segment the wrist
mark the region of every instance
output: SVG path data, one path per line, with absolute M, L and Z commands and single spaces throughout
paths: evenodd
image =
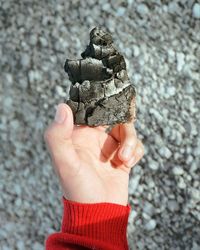
M 110 203 L 82 203 L 70 201 L 63 197 L 64 210 L 62 224 L 62 233 L 74 234 L 87 237 L 99 241 L 103 241 L 108 242 L 112 245 L 122 247 L 117 249 L 128 249 L 126 232 L 127 228 L 128 218 L 131 208 L 130 205 L 123 206 L 118 204 Z

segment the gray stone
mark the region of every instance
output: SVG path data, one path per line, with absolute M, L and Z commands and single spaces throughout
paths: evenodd
M 191 188 L 190 191 L 190 193 L 193 199 L 199 201 L 200 203 L 200 190 L 196 188 Z M 198 186 L 199 188 L 199 184 L 198 182 Z
M 155 229 L 157 224 L 156 221 L 157 220 L 152 219 L 148 221 L 144 226 L 144 227 L 147 231 L 151 231 Z
M 200 156 L 200 145 L 196 145 L 198 146 L 194 148 L 194 154 L 196 157 Z
M 192 249 L 190 250 L 200 250 L 200 245 L 198 244 L 196 243 L 198 242 L 193 241 L 192 245 Z
M 47 47 L 48 46 L 48 42 L 45 37 L 41 37 L 43 36 L 39 37 L 39 40 L 41 44 L 43 47 Z
M 106 3 L 102 5 L 102 10 L 109 12 L 111 8 L 111 7 L 109 3 Z
M 185 189 L 187 186 L 183 178 L 180 178 L 178 182 L 178 187 L 181 189 Z
M 194 18 L 199 19 L 200 19 L 200 3 L 195 3 L 193 6 L 192 10 L 192 14 Z
M 139 56 L 140 52 L 140 50 L 138 46 L 137 45 L 133 45 L 133 53 L 135 57 Z
M 25 53 L 21 55 L 21 62 L 22 66 L 26 67 L 30 66 L 30 58 L 29 54 Z
M 137 4 L 136 11 L 142 16 L 147 15 L 149 13 L 149 9 L 148 9 L 147 5 L 143 4 L 139 4 L 138 6 Z
M 148 166 L 150 169 L 155 171 L 159 169 L 159 163 L 157 161 L 151 160 L 148 165 Z
M 42 81 L 42 76 L 40 71 L 36 70 L 30 70 L 28 73 L 29 80 L 32 84 L 33 83 L 37 81 L 40 81 L 38 82 Z
M 11 85 L 13 84 L 13 76 L 11 74 L 7 73 L 5 75 L 4 73 L 5 80 L 4 80 L 6 85 L 12 86 Z
M 175 166 L 172 171 L 173 171 L 174 175 L 183 175 L 184 171 L 182 167 L 180 166 Z
M 143 207 L 143 211 L 147 214 L 151 216 L 155 213 L 155 209 L 153 205 L 149 202 L 145 202 L 144 206 Z
M 160 124 L 163 120 L 163 117 L 162 116 L 158 110 L 153 108 L 150 108 L 149 111 L 149 113 L 153 115 Z
M 11 96 L 6 96 L 4 99 L 3 103 L 4 103 L 3 109 L 4 107 L 5 112 L 10 112 L 11 109 L 12 111 L 13 99 Z
M 31 45 L 35 46 L 38 40 L 37 35 L 36 34 L 32 34 L 30 37 L 29 42 Z
M 21 207 L 22 203 L 22 200 L 19 198 L 18 197 L 15 201 L 15 205 L 18 207 Z
M 21 186 L 17 184 L 14 186 L 14 190 L 17 195 L 21 195 L 22 191 Z
M 126 48 L 125 50 L 125 54 L 127 58 L 130 58 L 132 56 L 132 52 L 130 48 Z M 127 70 L 129 68 L 127 63 Z
M 131 6 L 134 2 L 136 0 L 127 0 L 129 6 L 130 5 Z
M 6 239 L 7 235 L 7 232 L 1 229 L 0 231 L 0 235 L 1 239 Z
M 155 187 L 155 184 L 152 178 L 149 178 L 147 184 L 147 186 L 151 189 Z
M 123 7 L 119 7 L 119 9 L 118 7 L 116 12 L 117 16 L 124 16 L 124 15 L 126 11 L 127 10 Z
M 177 3 L 172 1 L 172 2 L 169 3 L 168 8 L 169 13 L 174 14 L 179 14 L 179 8 Z
M 148 221 L 151 219 L 151 216 L 148 214 L 144 212 L 143 211 L 142 216 L 143 218 Z
M 58 84 L 56 87 L 56 90 L 59 96 L 64 97 L 68 96 L 67 95 L 66 91 L 60 86 Z
M 169 63 L 173 63 L 175 61 L 176 55 L 173 49 L 169 48 L 167 52 L 168 54 L 168 59 Z
M 167 88 L 167 93 L 170 97 L 175 95 L 176 93 L 176 88 L 173 86 L 171 86 Z
M 19 240 L 18 242 L 17 240 L 16 246 L 18 250 L 25 250 L 26 249 L 23 241 Z
M 141 250 L 145 249 L 145 242 L 143 241 L 137 241 L 139 242 L 134 243 L 136 242 L 133 243 L 136 244 L 137 248 L 135 248 Z
M 169 159 L 172 155 L 172 152 L 171 151 L 168 147 L 164 146 L 160 148 L 159 151 L 159 152 L 161 156 L 167 158 L 165 159 Z
M 2 246 L 2 250 L 12 250 L 12 248 L 8 246 L 4 245 Z
M 36 242 L 35 242 L 33 246 L 33 250 L 43 250 L 44 249 L 44 245 L 40 244 L 42 243 Z
M 175 212 L 179 210 L 179 205 L 177 201 L 175 200 L 169 200 L 167 205 L 169 210 L 172 212 Z
M 130 194 L 134 194 L 137 189 L 140 179 L 140 175 L 135 175 L 129 182 L 129 190 Z
M 180 72 L 183 68 L 183 67 L 185 64 L 185 57 L 184 53 L 180 52 L 178 53 L 176 53 L 177 65 L 177 71 Z

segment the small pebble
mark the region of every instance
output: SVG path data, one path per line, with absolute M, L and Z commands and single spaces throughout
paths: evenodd
M 139 56 L 140 52 L 139 47 L 136 45 L 134 45 L 133 48 L 133 53 L 135 57 Z
M 130 194 L 134 194 L 137 189 L 140 179 L 141 178 L 140 175 L 135 175 L 129 182 L 129 190 Z
M 30 56 L 29 55 L 24 53 L 24 54 L 21 55 L 21 62 L 22 66 L 27 67 L 30 65 Z
M 200 3 L 195 3 L 193 6 L 192 10 L 192 14 L 194 18 L 199 19 L 200 19 Z
M 39 37 L 39 40 L 41 44 L 43 47 L 47 47 L 48 46 L 48 42 L 45 37 Z
M 33 246 L 33 250 L 43 250 L 44 248 L 44 247 L 41 243 L 35 242 Z
M 180 72 L 183 68 L 183 67 L 185 64 L 185 55 L 182 53 L 178 53 L 176 54 L 177 64 L 177 71 Z
M 155 229 L 156 227 L 156 221 L 153 219 L 149 220 L 144 226 L 144 227 L 147 231 L 151 231 Z
M 164 146 L 165 147 L 161 147 L 159 150 L 160 155 L 166 158 L 167 159 L 169 159 L 172 155 L 172 153 L 168 147 Z
M 187 186 L 183 178 L 180 178 L 178 182 L 178 187 L 181 189 L 185 189 Z
M 172 171 L 173 171 L 174 175 L 183 175 L 184 171 L 182 167 L 178 166 L 175 166 Z
M 192 188 L 191 190 L 191 194 L 195 201 L 196 200 L 200 202 L 200 190 L 198 189 Z
M 124 16 L 124 15 L 126 11 L 127 10 L 123 7 L 119 7 L 116 12 L 117 16 Z
M 148 165 L 148 166 L 150 169 L 155 171 L 159 169 L 159 163 L 157 161 L 151 160 Z
M 197 244 L 194 240 L 192 246 L 191 250 L 200 250 L 200 244 Z
M 173 200 L 169 200 L 168 203 L 168 208 L 171 212 L 175 212 L 179 210 L 179 205 L 177 201 Z
M 104 5 L 103 3 L 102 10 L 107 11 L 109 12 L 111 7 L 109 3 L 105 3 Z
M 148 7 L 144 4 L 141 4 L 137 5 L 136 11 L 142 16 L 147 15 L 149 11 Z
M 176 93 L 176 88 L 173 86 L 167 88 L 167 92 L 170 97 L 175 95 Z

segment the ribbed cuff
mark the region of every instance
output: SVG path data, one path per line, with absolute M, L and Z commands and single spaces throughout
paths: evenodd
M 117 204 L 111 203 L 92 203 L 94 204 L 86 203 L 80 203 L 67 200 L 63 197 L 64 210 L 63 214 L 62 227 L 61 229 L 63 233 L 73 234 L 85 237 L 110 243 L 114 246 L 124 246 L 123 250 L 124 249 L 128 249 L 127 244 L 127 237 L 126 233 L 127 229 L 128 217 L 131 209 L 130 205 L 125 206 Z

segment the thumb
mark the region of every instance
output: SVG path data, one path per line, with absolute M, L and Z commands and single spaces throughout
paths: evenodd
M 62 103 L 58 105 L 54 121 L 47 129 L 44 134 L 44 138 L 48 147 L 56 172 L 64 178 L 64 175 L 72 175 L 79 170 L 80 166 L 80 161 L 77 153 L 74 148 L 72 141 L 72 136 L 74 125 L 73 120 L 73 116 L 72 112 L 70 108 L 67 104 Z

